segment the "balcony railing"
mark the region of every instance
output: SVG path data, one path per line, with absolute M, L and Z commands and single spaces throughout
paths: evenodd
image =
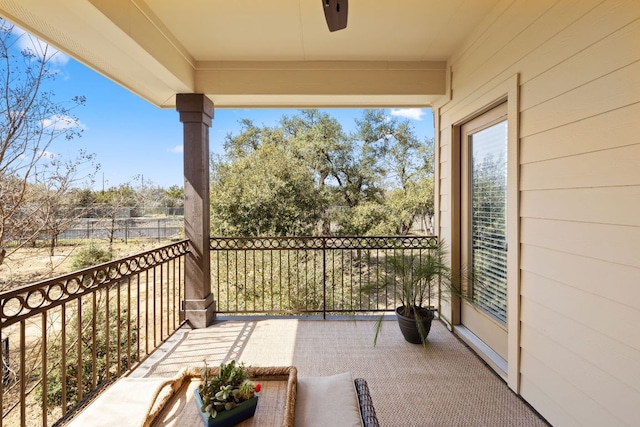
M 386 260 L 389 255 L 410 254 L 418 255 L 437 244 L 437 238 L 432 236 L 387 236 L 383 237 L 292 237 L 236 238 L 219 237 L 210 239 L 212 280 L 217 302 L 218 313 L 273 314 L 299 314 L 320 315 L 348 313 L 390 311 L 399 305 L 392 288 L 383 293 L 369 294 L 361 290 L 373 287 L 383 278 L 388 268 Z
M 97 394 L 115 379 L 135 369 L 182 324 L 180 317 L 181 302 L 184 298 L 184 261 L 189 249 L 187 240 L 0 294 L 0 330 L 2 362 L 0 366 L 0 425 L 45 426 L 55 424 Z M 398 305 L 392 289 L 382 294 L 361 291 L 382 279 L 387 271 L 386 257 L 393 254 L 420 254 L 436 245 L 437 237 L 400 236 L 390 237 L 211 238 L 212 287 L 220 314 L 301 314 L 318 315 L 388 311 Z
M 180 326 L 180 303 L 184 298 L 184 259 L 188 251 L 188 241 L 183 241 L 52 279 L 43 281 L 0 294 L 0 335 L 3 339 L 0 390 L 0 402 L 2 410 L 0 425 L 23 426 L 50 425 L 100 391 L 109 383 L 137 367 Z

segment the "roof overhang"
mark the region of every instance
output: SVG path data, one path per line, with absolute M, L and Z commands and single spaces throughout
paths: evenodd
M 349 28 L 331 34 L 325 26 L 321 0 L 274 0 L 269 2 L 224 1 L 218 0 L 179 2 L 163 0 L 0 0 L 0 14 L 11 21 L 148 101 L 162 108 L 174 108 L 176 93 L 203 93 L 213 101 L 217 108 L 252 107 L 318 107 L 427 106 L 447 92 L 447 58 L 454 46 L 458 46 L 471 29 L 455 30 L 445 24 L 455 17 L 463 28 L 479 21 L 478 12 L 489 10 L 497 1 L 467 2 L 463 0 L 451 0 L 446 6 L 435 0 L 403 0 L 381 9 L 378 1 L 351 0 Z M 421 27 L 421 15 L 430 17 Z M 440 44 L 433 42 L 432 38 L 440 38 Z

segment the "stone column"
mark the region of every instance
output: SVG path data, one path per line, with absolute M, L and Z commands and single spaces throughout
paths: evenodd
M 212 122 L 214 107 L 212 101 L 202 94 L 177 94 L 176 105 L 184 131 L 184 193 L 185 197 L 184 210 L 185 237 L 190 241 L 190 253 L 186 256 L 185 275 L 185 299 L 183 305 L 184 315 L 194 328 L 203 328 L 209 325 L 215 317 L 216 306 L 211 290 L 209 237 L 210 233 L 209 174 L 209 129 Z

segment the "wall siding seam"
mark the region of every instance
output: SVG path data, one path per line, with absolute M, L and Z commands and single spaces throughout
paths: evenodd
M 640 145 L 640 139 L 636 142 L 628 143 L 606 148 L 595 149 L 587 151 L 578 152 L 570 154 L 560 155 L 555 157 L 551 157 L 543 159 L 528 161 L 521 161 L 520 166 L 532 165 L 541 164 L 552 161 L 557 160 L 566 159 L 570 159 L 575 158 L 579 156 L 613 151 L 613 150 L 631 147 L 635 146 Z M 583 187 L 567 187 L 570 188 L 585 188 Z M 524 138 L 522 138 L 520 143 L 523 143 Z M 628 186 L 636 186 L 635 184 L 627 185 Z M 615 187 L 609 185 L 604 187 Z M 523 191 L 532 190 L 528 189 L 526 190 L 520 190 Z
M 560 98 L 569 94 L 586 86 L 594 83 L 604 78 L 640 63 L 640 58 L 631 62 L 602 74 L 569 89 L 562 92 L 559 92 L 534 104 L 523 106 L 521 104 L 520 112 L 523 113 L 541 106 L 546 103 Z M 526 85 L 533 82 L 530 80 L 521 85 L 521 91 L 526 91 Z M 629 104 L 630 106 L 639 102 L 640 101 Z
M 547 246 L 526 240 L 526 238 L 529 233 L 520 231 L 521 236 L 520 242 L 521 246 L 525 246 L 525 245 L 542 249 L 550 250 L 562 253 L 581 257 L 586 259 L 590 259 L 608 263 L 614 265 L 618 265 L 627 268 L 632 268 L 636 269 L 640 268 L 638 265 L 630 264 L 622 262 L 617 262 L 613 260 L 586 255 L 582 253 L 572 252 L 555 247 Z M 545 219 L 531 219 L 531 221 L 552 222 L 552 221 Z M 612 226 L 605 224 L 592 224 L 595 225 L 600 225 L 604 227 L 611 228 Z M 528 221 L 530 218 L 520 218 L 521 222 Z M 626 227 L 630 229 L 636 229 L 639 227 Z M 563 221 L 568 224 L 574 222 L 568 221 Z M 526 228 L 521 225 L 521 229 Z
M 632 310 L 639 311 L 639 308 L 609 298 L 605 295 L 595 293 L 586 289 L 577 287 L 567 283 L 559 281 L 555 278 L 542 274 L 538 271 L 532 270 L 522 266 L 520 268 L 521 272 L 525 272 L 529 275 L 541 278 L 558 285 L 558 286 L 566 288 L 597 299 L 605 300 L 613 304 L 628 308 Z M 617 340 L 609 335 L 604 334 L 596 330 L 593 330 L 590 326 L 578 321 L 579 320 L 565 315 L 565 312 L 560 312 L 554 309 L 550 306 L 532 297 L 525 292 L 522 292 L 521 295 L 545 307 L 551 311 L 566 319 L 570 319 L 580 325 L 621 344 L 621 345 L 632 349 L 636 352 L 640 352 L 640 350 L 628 345 L 628 343 Z M 562 253 L 565 253 L 562 251 L 556 251 L 553 249 L 536 246 L 536 247 Z
M 556 187 L 531 187 L 521 188 L 518 190 L 522 193 L 531 192 L 552 191 L 575 190 L 607 189 L 622 188 L 636 188 L 640 186 L 640 184 L 619 184 L 615 185 L 598 185 L 578 186 Z M 534 163 L 528 163 L 530 164 L 545 163 L 543 162 L 536 162 Z M 575 158 L 570 156 L 569 156 L 561 158 Z M 635 146 L 639 144 L 634 144 L 631 146 Z M 593 154 L 591 153 L 585 153 L 588 154 Z
M 629 119 L 636 116 L 640 117 L 640 102 L 624 109 L 618 109 L 592 118 L 589 122 L 589 126 L 585 127 L 582 123 L 575 123 L 529 137 L 521 138 L 521 151 L 527 160 L 522 162 L 521 166 L 533 165 L 538 162 L 551 161 L 557 159 L 568 159 L 576 155 L 599 152 L 604 150 L 618 148 L 628 148 L 640 143 L 640 121 L 636 122 Z M 633 140 L 639 137 L 638 141 Z M 596 129 L 595 133 L 592 129 Z
M 592 49 L 599 47 L 599 45 L 609 41 L 609 39 L 618 36 L 628 28 L 640 22 L 640 17 L 626 24 L 616 28 L 609 33 L 605 34 L 599 39 L 593 41 L 582 49 L 576 51 L 571 55 L 566 56 L 561 60 L 555 63 L 548 68 L 539 72 L 538 74 L 530 76 L 529 78 L 524 81 L 523 85 L 535 82 L 535 80 L 547 74 L 558 67 L 587 52 Z M 597 78 L 607 74 L 606 72 L 591 80 L 597 80 Z M 612 72 L 625 67 L 620 65 L 617 69 L 611 70 Z M 625 66 L 631 64 L 627 62 Z M 636 59 L 636 60 L 640 59 L 640 56 Z
M 567 121 L 557 125 L 529 133 L 525 135 L 520 134 L 520 139 L 522 140 L 528 137 L 534 136 L 549 131 L 561 128 L 565 126 L 577 123 L 584 122 L 588 120 L 602 115 L 608 113 L 618 110 L 631 107 L 640 103 L 640 101 L 634 101 L 606 110 L 601 110 L 596 113 Z M 630 145 L 636 145 L 635 143 Z
M 618 111 L 626 108 L 630 108 L 635 106 L 640 105 L 640 101 L 638 101 L 616 107 L 605 111 L 601 111 L 597 113 L 583 118 L 570 121 L 563 123 L 560 125 L 544 129 L 539 132 L 533 132 L 525 136 L 520 135 L 520 141 L 526 141 L 526 139 L 534 136 L 538 136 L 543 134 L 549 132 L 571 125 L 578 123 L 584 122 L 588 120 Z M 633 145 L 637 145 L 637 143 L 632 143 L 618 146 L 613 148 L 629 147 Z M 595 150 L 595 152 L 601 151 L 605 151 L 607 149 L 602 149 L 598 150 Z M 572 157 L 575 155 L 571 154 L 572 155 L 562 156 L 563 157 Z M 525 162 L 520 164 L 526 164 Z
M 540 220 L 553 222 L 558 223 L 572 223 L 598 225 L 610 226 L 614 226 L 623 228 L 627 228 L 640 229 L 640 225 L 628 225 L 617 223 L 611 223 L 595 221 L 579 220 L 570 220 L 559 218 L 540 216 L 525 216 L 521 215 L 520 219 L 535 220 Z

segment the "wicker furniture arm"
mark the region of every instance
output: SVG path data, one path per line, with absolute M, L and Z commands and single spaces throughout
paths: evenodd
M 354 380 L 357 393 L 362 418 L 364 427 L 379 427 L 379 424 L 370 394 L 370 392 L 366 380 L 362 378 L 358 378 Z

